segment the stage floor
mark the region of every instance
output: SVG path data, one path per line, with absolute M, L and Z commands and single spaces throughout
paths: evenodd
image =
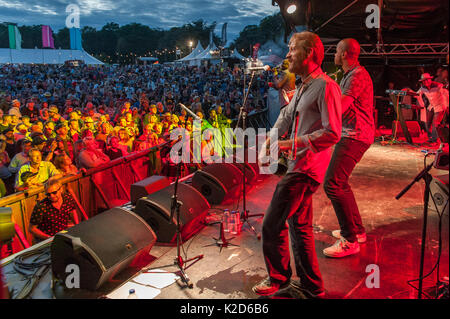
M 313 197 L 314 213 L 313 223 L 317 255 L 328 298 L 374 299 L 399 298 L 417 298 L 417 291 L 406 282 L 418 278 L 422 232 L 424 181 L 417 182 L 399 201 L 394 198 L 424 168 L 422 148 L 404 144 L 382 145 L 374 143 L 356 168 L 350 180 L 367 233 L 367 242 L 361 245 L 361 253 L 340 259 L 332 259 L 324 256 L 322 250 L 336 241 L 331 235 L 332 230 L 338 229 L 338 223 L 330 202 L 321 187 Z M 200 254 L 205 256 L 185 270 L 194 285 L 191 290 L 175 283 L 163 289 L 154 299 L 255 299 L 260 297 L 252 292 L 252 287 L 267 276 L 262 253 L 261 242 L 245 223 L 241 233 L 230 242 L 239 246 L 229 246 L 221 250 L 216 246 L 213 237 L 219 237 L 219 224 L 207 226 L 183 245 L 183 257 L 191 258 Z M 268 206 L 279 177 L 269 176 L 258 179 L 247 193 L 247 207 L 252 214 L 263 213 Z M 435 210 L 429 210 L 424 273 L 428 273 L 433 267 L 438 257 L 438 227 L 439 217 Z M 178 271 L 173 264 L 177 254 L 176 247 L 154 245 L 150 253 L 153 260 L 148 266 L 152 269 L 163 269 L 170 272 Z M 440 260 L 439 277 L 448 276 L 449 263 L 448 230 L 448 207 L 442 219 L 442 254 Z M 367 288 L 368 265 L 378 266 L 380 276 L 379 288 Z M 214 207 L 209 216 L 208 221 L 220 220 L 222 208 L 236 209 L 238 201 Z M 64 298 L 97 298 L 100 292 L 90 293 L 73 291 Z M 48 287 L 49 283 L 43 283 L 36 291 L 34 298 L 51 298 Z M 101 292 L 106 294 L 113 288 L 121 285 L 124 280 L 119 278 L 116 282 L 102 287 Z M 424 280 L 424 288 L 436 285 L 436 271 Z M 249 219 L 259 234 L 261 229 L 262 217 Z M 441 175 L 448 172 L 431 169 L 432 175 Z M 243 208 L 240 200 L 239 209 Z M 416 280 L 413 285 L 419 286 Z M 8 271 L 9 265 L 3 270 Z
M 417 298 L 416 290 L 408 285 L 406 281 L 418 278 L 422 232 L 424 181 L 417 183 L 398 201 L 394 197 L 408 185 L 423 168 L 423 157 L 422 148 L 404 144 L 383 146 L 377 143 L 372 145 L 354 171 L 350 180 L 368 236 L 367 242 L 361 245 L 361 250 L 359 254 L 339 259 L 326 258 L 321 251 L 336 241 L 331 235 L 331 231 L 339 228 L 334 211 L 322 188 L 317 191 L 313 198 L 314 212 L 313 226 L 319 265 L 329 298 Z M 219 225 L 207 227 L 185 245 L 188 259 L 202 253 L 205 257 L 189 268 L 187 272 L 194 285 L 194 289 L 182 289 L 177 285 L 173 285 L 163 290 L 157 298 L 258 298 L 251 288 L 266 276 L 261 244 L 248 226 L 244 224 L 242 233 L 230 242 L 240 246 L 224 248 L 204 246 L 215 242 L 212 238 L 219 235 Z M 247 207 L 251 213 L 262 213 L 269 204 L 278 179 L 275 175 L 259 180 L 249 192 L 247 198 Z M 424 273 L 426 274 L 433 268 L 438 256 L 438 214 L 433 210 L 429 210 Z M 440 277 L 448 276 L 449 263 L 448 232 L 448 208 L 442 219 L 442 253 L 440 261 Z M 156 268 L 171 263 L 176 255 L 176 249 L 154 247 L 151 253 L 159 257 L 151 266 Z M 366 288 L 366 279 L 370 271 L 366 272 L 366 266 L 374 264 L 378 266 L 380 275 L 380 288 Z M 436 272 L 424 280 L 424 287 L 433 286 L 436 282 Z M 262 218 L 250 218 L 250 223 L 260 232 L 262 223 Z M 440 175 L 448 172 L 432 169 L 432 175 Z M 236 208 L 236 202 L 222 208 Z M 413 282 L 416 287 L 419 282 Z

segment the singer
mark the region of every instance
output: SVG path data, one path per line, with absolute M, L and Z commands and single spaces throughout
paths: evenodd
M 268 85 L 278 90 L 279 96 L 280 110 L 286 106 L 290 101 L 289 97 L 288 92 L 295 90 L 295 74 L 291 73 L 288 69 L 289 65 L 289 61 L 286 59 L 282 62 L 281 70 L 278 74 L 274 74 L 275 76 L 273 83 Z
M 324 47 L 318 35 L 306 31 L 292 35 L 287 56 L 289 63 L 289 72 L 299 75 L 303 81 L 290 103 L 282 109 L 274 127 L 278 132 L 278 137 L 282 136 L 294 125 L 298 125 L 292 132 L 289 140 L 277 141 L 280 151 L 296 149 L 295 159 L 289 160 L 287 173 L 277 185 L 270 204 L 265 214 L 262 227 L 262 243 L 264 257 L 269 277 L 252 288 L 254 292 L 260 295 L 271 295 L 283 288 L 291 286 L 312 298 L 319 298 L 325 296 L 323 283 L 317 260 L 312 225 L 312 197 L 323 180 L 331 155 L 331 147 L 339 141 L 341 133 L 341 103 L 339 86 L 320 69 L 324 56 Z M 289 234 L 290 234 L 297 275 L 301 281 L 291 280 L 292 270 L 290 265 Z M 270 140 L 266 139 L 266 145 L 270 145 Z

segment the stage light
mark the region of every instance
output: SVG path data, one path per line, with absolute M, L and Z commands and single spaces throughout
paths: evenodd
M 297 6 L 294 4 L 292 4 L 288 6 L 286 10 L 286 11 L 288 14 L 292 14 L 297 10 Z

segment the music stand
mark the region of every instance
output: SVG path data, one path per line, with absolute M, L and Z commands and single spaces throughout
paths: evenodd
M 243 197 L 243 210 L 240 215 L 240 219 L 247 224 L 257 237 L 259 241 L 261 239 L 261 235 L 257 233 L 255 229 L 249 222 L 249 218 L 253 217 L 257 217 L 264 216 L 264 214 L 250 214 L 246 207 L 246 175 L 247 159 L 246 155 L 247 145 L 246 137 L 244 134 L 244 158 L 243 177 L 242 181 Z M 242 128 L 245 133 L 246 128 L 246 124 L 247 112 L 246 107 L 250 91 L 256 71 L 252 70 L 251 76 L 247 92 L 244 96 L 244 99 L 240 111 L 236 127 L 238 127 L 242 117 Z M 244 86 L 245 84 L 245 78 L 244 80 Z

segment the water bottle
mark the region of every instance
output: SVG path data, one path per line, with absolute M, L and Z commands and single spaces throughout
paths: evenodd
M 128 299 L 139 299 L 135 291 L 135 289 L 131 289 L 129 290 L 129 294 L 127 298 Z
M 223 218 L 222 219 L 224 232 L 228 232 L 230 231 L 229 227 L 230 223 L 230 213 L 228 209 L 225 209 L 223 214 Z
M 235 234 L 239 233 L 237 231 L 238 224 L 237 223 L 238 221 L 236 217 L 237 217 L 236 211 L 232 211 L 231 214 L 230 219 L 229 230 L 231 234 Z

